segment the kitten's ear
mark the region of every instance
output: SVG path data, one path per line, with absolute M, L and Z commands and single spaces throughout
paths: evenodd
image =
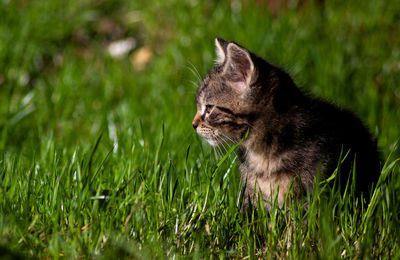
M 244 93 L 249 87 L 254 78 L 255 70 L 254 64 L 248 51 L 234 43 L 229 43 L 227 47 L 226 59 L 226 63 L 223 71 L 234 88 L 241 93 Z
M 227 47 L 229 43 L 223 39 L 219 37 L 218 36 L 215 40 L 216 50 L 217 57 L 216 61 L 217 65 L 222 65 L 226 59 Z

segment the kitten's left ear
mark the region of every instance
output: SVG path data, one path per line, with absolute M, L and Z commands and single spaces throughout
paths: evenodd
M 222 65 L 226 59 L 227 47 L 229 43 L 223 39 L 219 37 L 218 36 L 215 40 L 216 50 L 217 57 L 216 61 L 217 65 Z
M 255 67 L 250 54 L 247 50 L 241 47 L 234 43 L 229 43 L 227 47 L 226 60 L 223 72 L 231 83 L 234 88 L 240 93 L 244 93 L 245 91 L 249 89 L 250 85 L 254 79 L 255 75 Z

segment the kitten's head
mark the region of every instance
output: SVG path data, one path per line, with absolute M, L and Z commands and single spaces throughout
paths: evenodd
M 218 38 L 215 40 L 217 55 L 217 63 L 200 85 L 197 94 L 197 112 L 192 123 L 197 133 L 203 137 L 206 141 L 212 145 L 217 145 L 227 143 L 238 143 L 251 126 L 251 121 L 257 113 L 258 104 L 260 100 L 260 91 L 257 85 L 258 69 L 255 62 L 256 57 L 244 48 L 234 43 Z

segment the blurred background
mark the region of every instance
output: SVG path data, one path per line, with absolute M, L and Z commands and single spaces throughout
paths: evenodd
M 202 242 L 207 233 L 191 231 L 184 226 L 186 210 L 194 200 L 215 205 L 203 192 L 208 187 L 206 175 L 215 164 L 209 161 L 212 150 L 200 140 L 191 127 L 191 122 L 196 110 L 195 95 L 198 84 L 214 64 L 214 38 L 219 37 L 236 42 L 269 61 L 286 69 L 302 89 L 351 110 L 363 120 L 377 140 L 384 161 L 392 151 L 397 159 L 400 155 L 394 148 L 400 132 L 400 1 L 254 0 L 187 1 L 175 0 L 158 1 L 98 0 L 0 0 L 0 197 L 0 234 L 0 244 L 18 250 L 23 247 L 33 255 L 39 254 L 61 256 L 60 247 L 74 258 L 91 255 L 104 245 L 112 247 L 105 237 L 128 230 L 125 236 L 138 242 L 159 238 L 180 245 L 175 230 L 182 227 L 187 236 L 184 253 L 192 250 L 197 236 Z M 224 230 L 216 216 L 223 218 L 224 214 L 207 213 L 204 222 L 222 237 L 233 229 Z M 95 196 L 108 194 L 117 199 L 100 211 Z M 228 192 L 232 198 L 238 194 L 239 178 L 234 175 Z M 167 200 L 176 189 L 182 195 L 179 200 Z M 176 186 L 163 190 L 163 179 Z M 235 201 L 230 199 L 232 214 L 236 214 Z M 68 244 L 50 234 L 59 234 Z M 163 211 L 159 205 L 173 204 Z M 192 175 L 197 181 L 192 191 Z M 90 225 L 92 230 L 80 236 Z M 227 221 L 237 221 L 227 215 Z M 226 241 L 228 247 L 236 241 Z M 143 210 L 131 211 L 131 207 Z

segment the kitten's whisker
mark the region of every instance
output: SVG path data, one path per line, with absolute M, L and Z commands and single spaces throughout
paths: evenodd
M 223 135 L 221 135 L 218 137 L 218 141 L 221 147 L 223 147 L 226 142 Z
M 216 158 L 218 161 L 221 156 L 221 152 L 222 153 L 219 147 L 217 146 L 213 146 L 214 151 L 216 155 Z M 217 144 L 219 141 L 219 140 L 217 137 L 216 140 Z
M 216 159 L 218 160 L 220 156 L 220 151 L 218 147 L 219 146 L 213 146 L 213 148 L 216 153 Z
M 225 139 L 225 144 L 231 143 L 235 143 L 233 140 L 233 139 L 226 135 L 222 133 L 222 135 Z M 227 142 L 228 141 L 230 142 Z
M 225 138 L 227 138 L 231 143 L 235 143 L 235 141 L 230 137 L 226 135 L 225 134 Z
M 221 139 L 223 139 L 225 145 L 227 142 L 228 140 L 229 142 L 229 138 L 226 134 L 222 133 L 221 134 Z
M 214 146 L 213 145 L 213 149 L 216 160 L 218 160 L 218 157 L 217 152 Z
M 199 84 L 202 80 L 202 78 L 196 67 L 195 68 L 194 64 L 189 61 L 188 62 L 191 67 L 186 66 L 194 75 L 197 79 Z
M 221 146 L 220 146 L 223 151 L 223 154 L 226 154 L 228 152 L 225 146 L 223 146 L 225 145 L 221 143 Z
M 197 82 L 193 80 L 184 80 L 186 81 L 192 85 L 196 90 L 194 92 L 193 90 L 190 92 L 185 92 L 188 93 L 196 93 L 197 91 L 198 85 L 199 87 L 199 82 Z
M 229 142 L 228 144 L 227 139 L 229 139 L 229 137 L 223 134 L 222 133 L 221 140 L 222 141 L 221 144 L 223 149 L 224 149 L 226 155 L 229 151 Z

